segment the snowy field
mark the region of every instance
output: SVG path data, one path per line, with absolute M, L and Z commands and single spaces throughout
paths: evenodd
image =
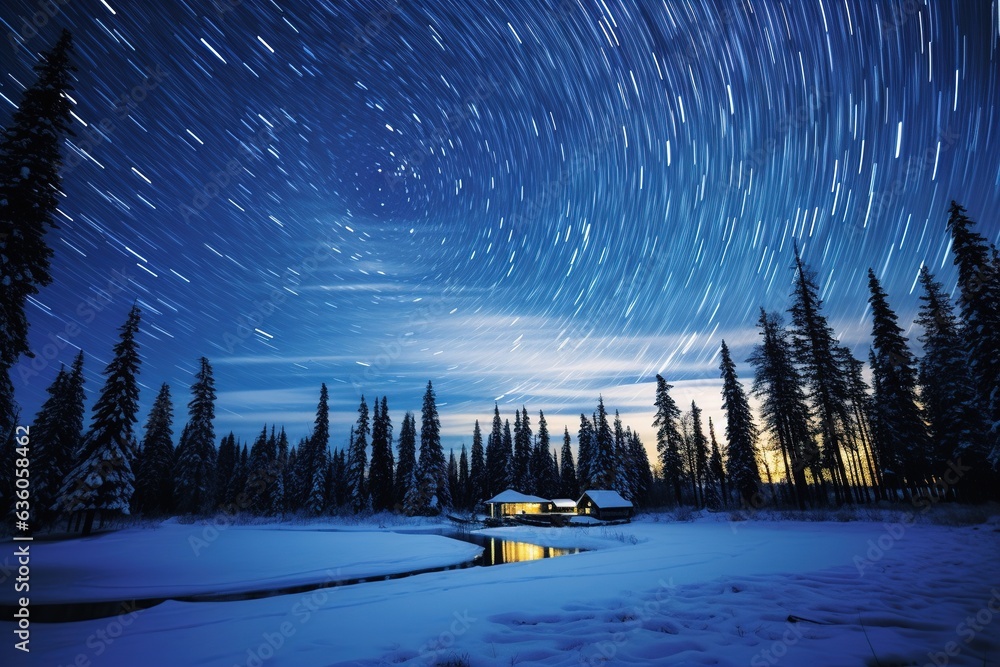
M 575 529 L 505 528 L 486 533 L 548 546 L 589 548 L 589 552 L 544 560 L 424 574 L 408 578 L 239 602 L 166 602 L 154 608 L 91 621 L 33 625 L 30 660 L 1 664 L 61 665 L 215 665 L 227 667 L 370 665 L 606 665 L 653 664 L 732 665 L 1000 665 L 1000 524 L 965 527 L 868 523 L 736 522 L 707 519 L 684 523 L 645 519 L 622 527 Z M 222 532 L 194 558 L 188 536 L 204 527 L 168 525 L 156 530 L 130 531 L 64 544 L 35 544 L 31 599 L 110 599 L 112 590 L 157 596 L 192 590 L 259 589 L 266 584 L 297 582 L 327 571 L 376 574 L 395 568 L 415 569 L 465 560 L 474 546 L 437 536 L 357 530 L 345 532 L 234 527 Z M 10 640 L 2 651 L 11 656 Z

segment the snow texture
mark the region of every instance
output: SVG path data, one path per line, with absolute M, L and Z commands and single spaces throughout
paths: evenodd
M 944 655 L 948 665 L 995 665 L 1000 653 L 1000 604 L 1000 525 L 955 528 L 920 524 L 693 521 L 680 524 L 645 520 L 624 526 L 564 529 L 506 528 L 489 532 L 513 539 L 603 548 L 558 558 L 425 574 L 407 578 L 241 602 L 167 603 L 119 618 L 33 626 L 32 657 L 36 664 L 67 665 L 82 656 L 96 665 L 296 666 L 403 665 L 469 664 L 473 667 L 517 664 L 556 666 L 656 664 L 711 665 L 925 665 Z M 233 587 L 240 581 L 294 579 L 331 569 L 373 571 L 371 551 L 389 548 L 398 564 L 424 565 L 441 551 L 459 559 L 463 550 L 442 537 L 230 528 L 198 558 L 172 564 L 170 555 L 187 550 L 185 528 L 169 527 L 155 532 L 112 535 L 70 545 L 40 545 L 33 559 L 33 587 L 49 580 L 49 596 L 105 595 L 113 581 L 133 589 L 152 585 L 146 558 L 174 570 L 173 580 L 202 586 L 213 580 Z

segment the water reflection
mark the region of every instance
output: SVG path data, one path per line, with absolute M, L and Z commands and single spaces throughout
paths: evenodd
M 476 563 L 482 566 L 488 566 L 541 559 L 579 553 L 583 550 L 576 548 L 565 548 L 545 547 L 528 543 L 511 541 L 499 538 L 471 534 L 453 535 L 454 538 L 473 543 L 483 547 L 483 553 L 481 559 Z

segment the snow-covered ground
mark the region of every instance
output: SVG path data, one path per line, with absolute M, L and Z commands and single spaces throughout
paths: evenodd
M 537 561 L 425 574 L 402 579 L 240 602 L 165 603 L 150 609 L 92 621 L 33 625 L 31 665 L 217 665 L 227 667 L 366 665 L 626 665 L 630 664 L 799 665 L 1000 665 L 1000 526 L 994 523 L 968 527 L 866 523 L 739 522 L 707 520 L 681 523 L 645 519 L 629 525 L 606 528 L 547 529 L 526 527 L 494 529 L 489 534 L 551 546 L 590 548 L 584 553 Z M 214 577 L 230 586 L 240 577 L 279 579 L 327 569 L 358 567 L 384 546 L 401 563 L 439 553 L 456 559 L 471 546 L 430 535 L 230 528 L 189 564 L 208 563 L 209 553 L 218 548 L 220 570 L 204 568 L 186 578 L 204 585 Z M 138 537 L 123 533 L 95 538 L 71 574 L 47 571 L 42 549 L 34 553 L 32 586 L 49 576 L 61 576 L 63 600 L 102 589 L 79 574 L 102 571 L 113 581 L 153 587 L 141 559 L 165 560 L 175 547 L 164 543 L 159 553 L 151 545 L 178 537 L 170 526 Z M 241 565 L 260 541 L 269 545 L 256 565 Z M 110 559 L 129 561 L 115 552 L 138 554 L 135 563 L 116 573 Z M 229 535 L 244 548 L 222 546 Z M 185 569 L 179 562 L 173 569 L 178 580 Z

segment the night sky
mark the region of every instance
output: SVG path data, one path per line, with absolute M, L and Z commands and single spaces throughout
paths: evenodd
M 55 281 L 28 304 L 36 361 L 24 360 L 13 377 L 25 422 L 35 414 L 60 364 L 85 350 L 89 409 L 130 304 L 137 299 L 143 310 L 141 424 L 161 382 L 170 382 L 175 398 L 175 434 L 180 432 L 198 356 L 211 359 L 218 389 L 216 433 L 252 438 L 265 421 L 284 424 L 294 441 L 310 432 L 321 381 L 331 387 L 332 445 L 343 447 L 361 395 L 387 394 L 397 432 L 405 410 L 418 411 L 425 381 L 435 383 L 447 447 L 470 442 L 474 418 L 488 423 L 495 400 L 512 421 L 515 408 L 544 409 L 554 436 L 594 409 L 599 394 L 652 446 L 653 376 L 663 373 L 684 410 L 693 398 L 718 422 L 721 416 L 718 346 L 726 338 L 748 387 L 759 306 L 784 311 L 789 303 L 794 239 L 818 275 L 831 324 L 860 359 L 867 359 L 870 332 L 865 271 L 873 266 L 906 327 L 916 312 L 918 268 L 925 263 L 951 288 L 955 281 L 946 232 L 947 204 L 956 198 L 991 241 L 998 239 L 1000 199 L 1000 11 L 996 0 L 596 1 L 279 2 L 266 0 L 133 3 L 72 0 L 49 20 L 41 2 L 5 2 L 0 124 L 7 124 L 39 54 L 67 27 L 76 40 L 75 136 L 67 145 L 59 229 L 50 233 Z

